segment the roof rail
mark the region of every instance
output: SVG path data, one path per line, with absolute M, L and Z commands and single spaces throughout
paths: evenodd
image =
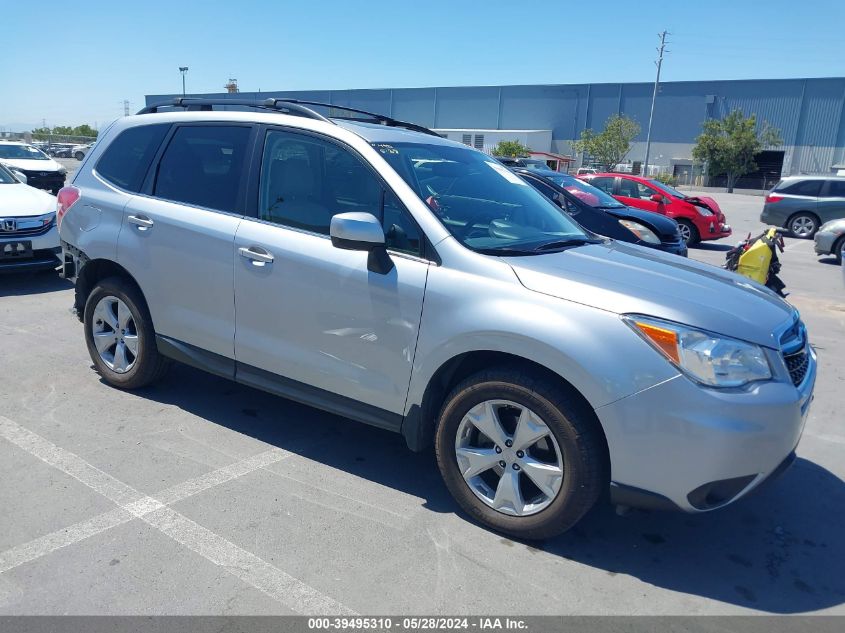
M 399 120 L 380 114 L 345 106 L 335 104 L 313 101 L 294 99 L 279 98 L 275 99 L 267 99 L 267 102 L 281 103 L 306 106 L 316 106 L 358 114 L 366 115 L 372 121 L 391 127 L 398 127 L 426 134 L 440 137 L 440 135 L 428 128 L 415 124 Z M 332 118 L 355 121 L 367 122 L 369 120 L 356 117 L 330 117 Z
M 160 108 L 179 108 L 209 111 L 213 110 L 213 106 L 238 106 L 296 115 L 327 122 L 331 122 L 329 118 L 322 115 L 307 106 L 315 106 L 363 115 L 368 118 L 354 117 L 331 117 L 338 119 L 365 122 L 375 122 L 386 126 L 402 128 L 426 134 L 441 137 L 437 133 L 423 126 L 399 120 L 380 114 L 354 108 L 328 103 L 295 99 L 275 98 L 268 98 L 260 101 L 244 99 L 233 99 L 178 97 L 170 101 L 149 105 L 137 112 L 139 114 L 157 113 Z
M 247 107 L 262 110 L 268 110 L 329 122 L 328 119 L 310 108 L 294 103 L 287 103 L 277 99 L 267 99 L 260 101 L 244 99 L 225 99 L 182 97 L 178 97 L 170 101 L 150 105 L 138 111 L 137 114 L 158 113 L 160 108 L 181 108 L 208 111 L 212 111 L 214 106 L 234 106 Z

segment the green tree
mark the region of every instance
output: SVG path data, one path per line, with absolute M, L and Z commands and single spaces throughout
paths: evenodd
M 518 141 L 509 141 L 503 140 L 496 145 L 492 151 L 493 156 L 501 156 L 516 157 L 529 156 L 531 149 L 523 145 Z
M 621 163 L 630 151 L 632 141 L 640 131 L 640 125 L 628 116 L 614 114 L 607 119 L 604 130 L 598 134 L 591 129 L 582 130 L 580 139 L 571 143 L 575 152 L 588 154 L 594 161 L 608 170 L 613 170 L 617 164 Z
M 83 124 L 73 128 L 73 135 L 78 136 L 92 137 L 96 138 L 98 134 L 98 131 L 92 128 L 87 124 Z
M 735 109 L 722 120 L 710 119 L 703 123 L 702 132 L 697 138 L 692 153 L 696 160 L 707 163 L 710 175 L 726 174 L 727 192 L 732 192 L 737 179 L 743 175 L 757 169 L 755 158 L 765 146 L 780 146 L 783 142 L 778 129 L 769 126 L 764 120 L 758 131 L 755 113 L 746 118 L 741 110 Z

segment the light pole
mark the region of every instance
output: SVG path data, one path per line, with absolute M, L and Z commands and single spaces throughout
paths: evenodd
M 664 30 L 660 35 L 661 41 L 660 47 L 658 50 L 659 56 L 656 62 L 657 68 L 657 72 L 654 86 L 648 125 L 645 156 L 642 173 L 643 177 L 648 177 L 648 165 L 650 149 L 650 144 L 652 125 L 655 105 L 658 89 L 666 39 L 668 32 Z
M 181 72 L 182 76 L 182 87 L 183 97 L 187 96 L 186 95 L 185 81 L 185 77 L 186 73 L 189 69 L 188 67 L 179 67 L 179 71 Z

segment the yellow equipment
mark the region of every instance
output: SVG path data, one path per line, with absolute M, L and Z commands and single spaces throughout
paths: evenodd
M 770 267 L 773 255 L 773 245 L 777 237 L 777 229 L 771 228 L 766 232 L 764 237 L 755 241 L 745 252 L 740 255 L 737 267 L 736 272 L 762 284 L 766 284 L 769 274 Z

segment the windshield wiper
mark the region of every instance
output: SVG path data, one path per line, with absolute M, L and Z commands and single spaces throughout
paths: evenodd
M 602 209 L 600 210 L 625 208 L 625 205 L 621 204 L 617 204 L 615 205 L 604 205 L 596 207 L 594 208 Z
M 573 238 L 562 240 L 558 240 L 539 245 L 539 246 L 534 249 L 535 252 L 552 250 L 585 245 L 588 244 L 598 244 L 602 242 L 601 240 L 582 237 L 584 238 Z
M 506 247 L 492 247 L 490 248 L 481 248 L 473 249 L 478 253 L 487 255 L 504 256 L 536 255 L 538 253 L 534 250 L 518 249 Z

